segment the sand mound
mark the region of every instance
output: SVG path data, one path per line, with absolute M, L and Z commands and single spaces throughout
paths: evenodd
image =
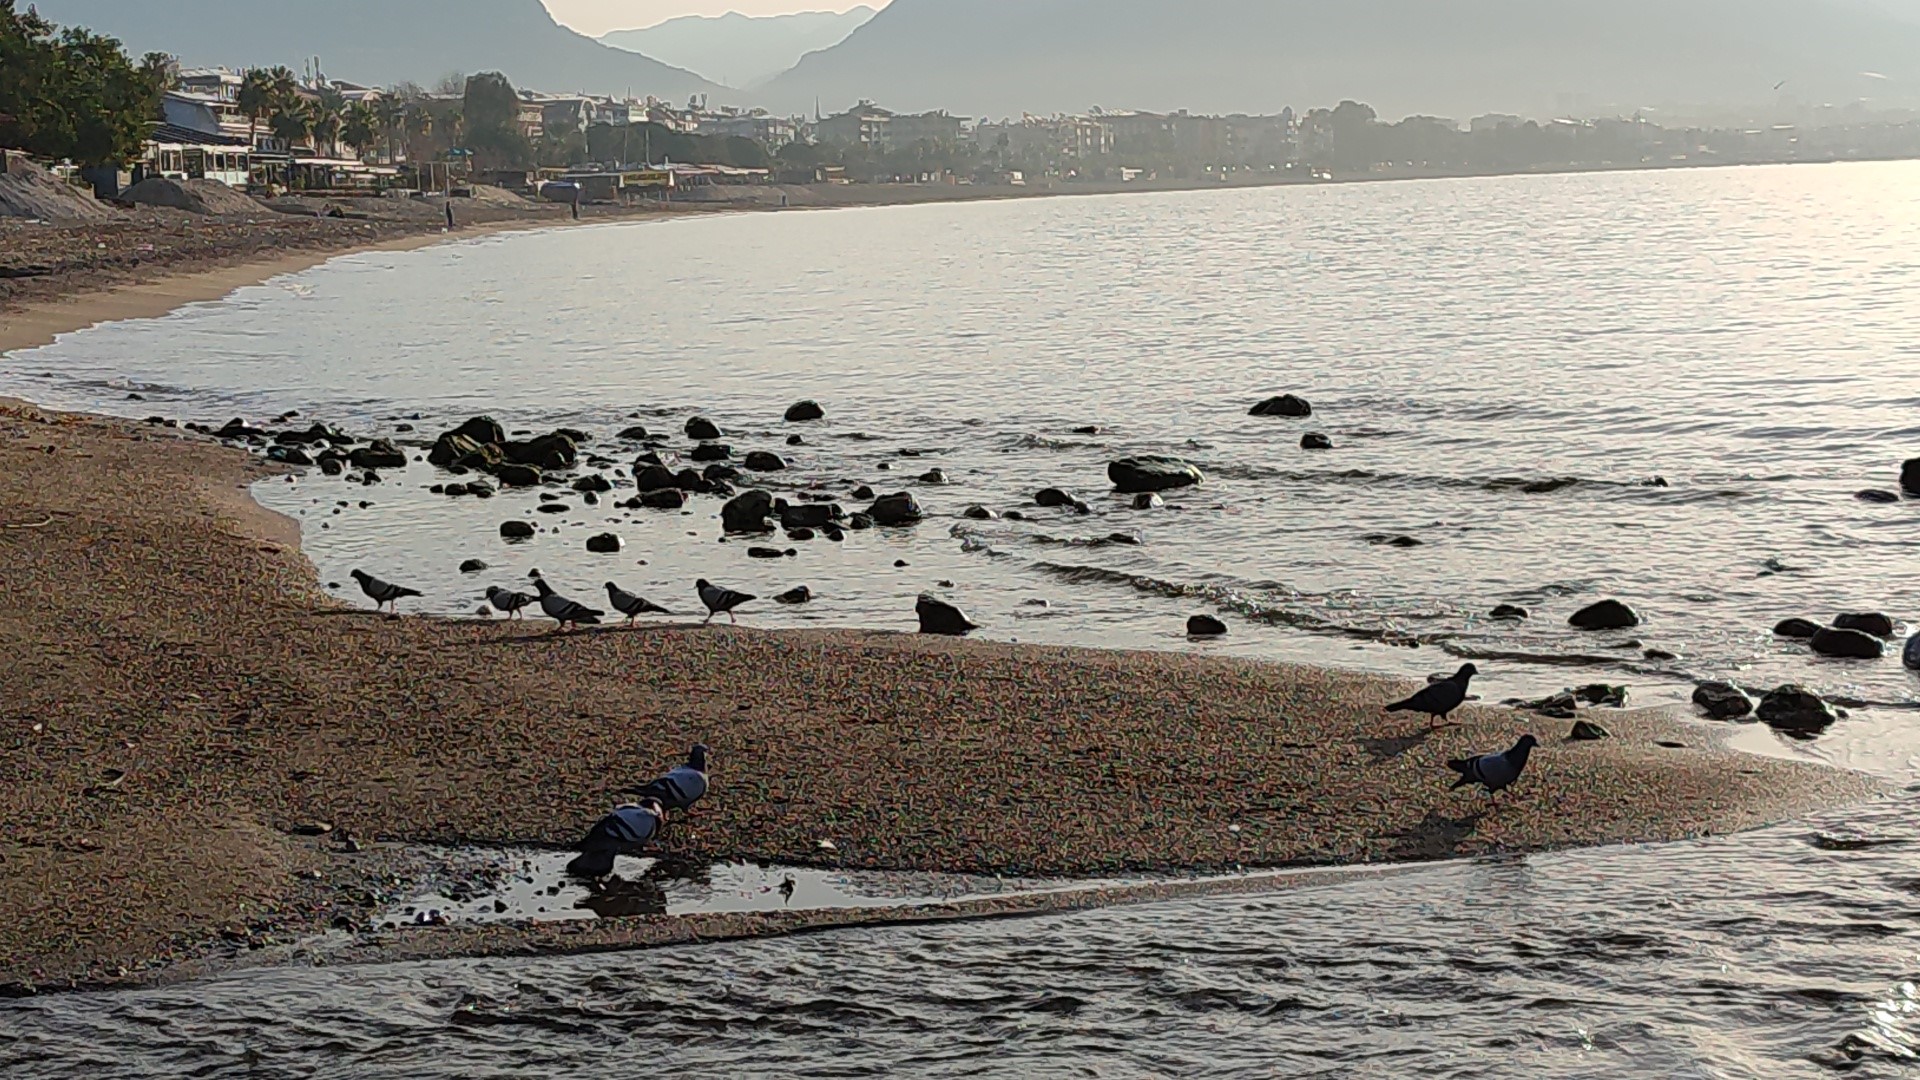
M 54 221 L 91 221 L 113 217 L 113 210 L 83 191 L 61 181 L 50 173 L 19 156 L 4 155 L 4 165 L 0 167 L 0 217 L 27 218 Z
M 149 178 L 126 189 L 121 196 L 121 200 L 138 205 L 168 207 L 198 214 L 217 215 L 235 215 L 258 214 L 266 208 L 260 202 L 217 181 L 208 179 L 175 180 L 163 178 Z
M 470 201 L 473 205 L 501 209 L 532 209 L 535 205 L 524 197 L 503 188 L 480 184 L 476 184 L 471 187 Z

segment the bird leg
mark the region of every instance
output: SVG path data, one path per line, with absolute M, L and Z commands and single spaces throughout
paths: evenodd
M 709 625 L 715 613 L 711 611 L 708 616 L 703 622 L 702 625 Z

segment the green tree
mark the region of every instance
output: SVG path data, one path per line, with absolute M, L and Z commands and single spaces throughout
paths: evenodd
M 372 104 L 362 101 L 351 104 L 345 112 L 340 133 L 345 142 L 353 147 L 361 158 L 365 159 L 379 140 L 383 127 L 380 113 Z
M 296 93 L 289 97 L 276 100 L 270 122 L 274 135 L 285 143 L 290 151 L 295 145 L 310 144 L 314 134 L 315 116 L 307 100 Z
M 475 152 L 476 164 L 484 168 L 515 168 L 530 165 L 534 158 L 533 149 L 518 127 L 520 100 L 508 79 L 498 72 L 486 72 L 471 77 L 466 82 L 463 99 L 466 143 Z
M 32 10 L 20 14 L 13 0 L 0 0 L 0 142 L 16 145 L 38 156 L 67 159 L 82 165 L 117 165 L 133 160 L 140 155 L 150 120 L 158 114 L 166 71 L 158 65 L 136 66 L 116 40 L 78 28 L 59 30 Z
M 244 73 L 237 95 L 236 103 L 240 111 L 248 117 L 250 126 L 249 141 L 257 146 L 257 134 L 260 124 L 271 115 L 276 104 L 276 92 L 270 72 L 266 69 L 252 68 Z
M 330 86 L 322 86 L 310 102 L 314 136 L 318 143 L 323 143 L 328 156 L 339 156 L 339 140 L 344 127 L 347 104 L 345 97 L 340 91 Z

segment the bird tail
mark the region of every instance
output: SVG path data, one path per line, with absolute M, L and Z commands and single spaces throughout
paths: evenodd
M 421 591 L 410 588 L 402 587 L 397 589 L 395 594 L 396 598 L 417 597 L 421 597 L 424 595 Z
M 1413 705 L 1412 699 L 1408 699 L 1385 706 L 1385 711 L 1389 713 L 1394 713 L 1410 711 Z
M 1470 759 L 1454 759 L 1446 761 L 1447 767 L 1459 773 L 1460 777 L 1450 790 L 1457 790 L 1474 782 L 1473 773 L 1474 762 Z

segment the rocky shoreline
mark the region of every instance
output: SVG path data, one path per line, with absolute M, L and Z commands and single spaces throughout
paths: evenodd
M 406 872 L 363 857 L 363 842 L 565 845 L 618 794 L 698 740 L 716 747 L 714 795 L 669 838 L 677 856 L 810 866 L 1083 877 L 1405 861 L 1722 833 L 1872 796 L 1878 786 L 1855 773 L 1734 754 L 1698 725 L 1654 713 L 1610 713 L 1608 739 L 1576 741 L 1542 718 L 1470 704 L 1444 729 L 1379 711 L 1408 686 L 1354 673 L 1170 654 L 1104 652 L 853 631 L 768 632 L 667 622 L 551 636 L 501 621 L 377 618 L 327 598 L 299 549 L 296 526 L 254 504 L 245 487 L 278 467 L 201 434 L 9 405 L 0 416 L 0 641 L 20 661 L 0 675 L 0 983 L 21 990 L 144 980 L 284 948 L 333 926 L 362 927 L 370 881 Z M 644 944 L 714 931 L 664 916 L 579 929 L 417 927 L 366 933 L 353 947 L 368 958 Z M 446 457 L 452 483 L 507 481 L 502 470 L 601 454 L 601 442 L 487 432 L 470 447 L 421 435 L 421 453 Z M 1543 739 L 1528 775 L 1491 811 L 1482 798 L 1448 792 L 1447 758 L 1502 747 L 1528 729 Z M 281 430 L 228 431 L 229 440 L 339 456 L 342 476 L 413 456 L 406 445 L 337 447 L 328 429 L 288 422 Z M 756 528 L 854 528 L 853 519 L 766 498 L 731 514 Z M 1113 477 L 1151 490 L 1185 476 L 1176 463 L 1136 462 Z M 748 932 L 781 932 L 848 915 L 736 920 Z M 910 515 L 912 504 L 880 493 L 860 515 Z M 700 473 L 659 491 L 732 483 Z

